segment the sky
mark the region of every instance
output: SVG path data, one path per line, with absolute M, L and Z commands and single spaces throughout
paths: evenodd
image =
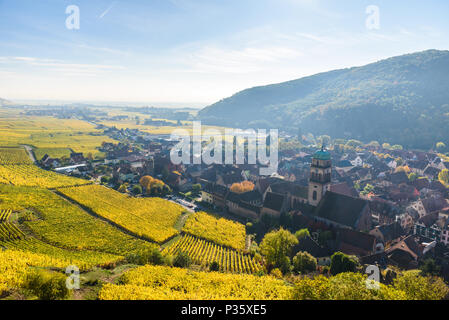
M 430 49 L 449 50 L 449 1 L 445 0 L 338 0 L 128 0 L 124 1 L 100 0 L 0 0 L 0 97 L 14 101 L 23 100 L 105 101 L 155 103 L 185 103 L 200 107 L 227 97 L 246 88 L 291 80 L 321 72 L 366 64 L 390 57 Z M 73 11 L 66 12 L 67 6 L 76 6 L 79 10 L 79 29 L 74 27 Z M 377 11 L 371 11 L 374 5 Z

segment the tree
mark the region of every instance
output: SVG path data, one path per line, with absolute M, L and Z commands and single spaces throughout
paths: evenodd
M 387 150 L 391 149 L 391 145 L 388 143 L 383 143 L 382 146 L 383 149 L 389 149 Z
M 209 269 L 211 271 L 219 271 L 219 266 L 218 262 L 214 261 L 210 264 Z
M 297 231 L 296 230 L 295 236 L 298 240 L 302 239 L 306 237 L 310 237 L 310 233 L 308 229 L 306 228 L 302 229 L 301 229 Z
M 423 275 L 427 276 L 428 275 L 433 276 L 437 276 L 440 274 L 441 268 L 440 266 L 436 264 L 435 260 L 431 258 L 428 258 L 421 263 L 420 270 L 421 270 Z
M 199 195 L 201 191 L 201 185 L 199 184 L 193 184 L 192 187 L 192 194 L 197 195 Z
M 298 273 L 305 274 L 307 273 L 316 271 L 317 267 L 317 259 L 307 252 L 298 252 L 293 259 L 293 270 Z
M 442 152 L 444 152 L 446 149 L 446 144 L 442 142 L 438 142 L 436 145 L 436 147 L 437 151 Z
M 156 179 L 148 175 L 140 178 L 139 182 L 140 186 L 144 189 L 147 194 L 156 195 L 163 195 L 168 193 L 171 192 L 170 188 L 164 184 L 164 182 L 158 179 Z
M 173 261 L 173 265 L 176 267 L 185 268 L 189 267 L 191 264 L 191 260 L 190 256 L 187 253 L 183 252 L 179 252 L 175 257 Z
M 407 165 L 405 166 L 400 166 L 396 167 L 395 172 L 396 173 L 401 172 L 405 172 L 407 174 L 411 171 L 409 167 Z
M 422 277 L 420 270 L 411 270 L 403 273 L 403 275 L 399 277 L 394 280 L 394 287 L 405 292 L 407 296 L 407 299 L 416 300 L 440 300 L 445 298 L 449 294 L 449 290 L 447 286 L 441 278 L 437 277 Z
M 379 148 L 380 146 L 379 142 L 377 141 L 372 141 L 366 145 L 369 147 Z
M 100 180 L 102 183 L 108 183 L 110 179 L 110 177 L 108 176 L 102 176 Z
M 345 272 L 355 272 L 358 264 L 358 262 L 355 257 L 349 256 L 341 252 L 335 252 L 331 257 L 331 261 L 330 272 L 333 276 L 334 275 Z
M 160 250 L 156 247 L 153 248 L 141 250 L 137 252 L 132 253 L 126 256 L 126 259 L 129 263 L 141 265 L 151 264 L 158 265 L 163 265 L 165 262 L 164 256 L 161 254 Z
M 374 186 L 370 184 L 367 184 L 364 188 L 362 192 L 361 193 L 362 195 L 366 195 L 370 193 L 374 190 Z
M 139 185 L 134 185 L 132 189 L 132 193 L 135 194 L 141 194 L 142 192 L 142 187 Z
M 408 179 L 413 182 L 414 181 L 418 178 L 418 175 L 416 173 L 412 172 L 408 175 Z
M 291 249 L 294 245 L 298 244 L 297 238 L 287 230 L 285 230 L 281 227 L 279 230 L 270 232 L 265 235 L 261 243 L 260 248 L 262 255 L 264 255 L 268 266 L 270 269 L 272 267 L 281 269 L 281 271 L 285 273 L 289 271 L 290 265 L 290 261 L 289 257 Z
M 119 192 L 124 193 L 127 191 L 127 184 L 122 184 L 118 189 Z
M 235 183 L 231 185 L 230 190 L 231 191 L 235 193 L 243 193 L 251 191 L 255 188 L 254 183 L 250 181 L 244 181 L 240 183 Z
M 449 170 L 447 169 L 442 169 L 438 175 L 438 178 L 440 182 L 447 186 L 449 186 Z

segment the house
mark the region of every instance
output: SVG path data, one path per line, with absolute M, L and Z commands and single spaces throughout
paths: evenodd
M 342 183 L 330 185 L 330 191 L 335 193 L 352 197 L 357 198 L 359 197 L 359 195 L 357 191 L 352 187 L 349 187 L 347 183 L 346 182 L 342 182 Z
M 218 208 L 225 208 L 226 204 L 225 200 L 229 190 L 225 187 L 221 185 L 216 184 L 212 183 L 214 184 L 209 184 L 204 187 L 201 192 L 203 201 L 205 201 Z
M 286 207 L 287 197 L 284 195 L 271 192 L 267 192 L 264 199 L 263 205 L 261 211 L 261 215 L 267 214 L 268 215 L 279 217 L 281 213 L 285 211 Z
M 357 156 L 354 160 L 350 161 L 353 166 L 359 167 L 363 166 L 363 161 L 361 157 L 359 156 Z
M 314 214 L 315 219 L 325 222 L 327 225 L 335 227 L 351 228 L 360 231 L 367 231 L 371 229 L 371 215 L 368 201 L 361 199 L 355 198 L 329 191 L 324 194 L 324 196 L 317 207 Z
M 331 261 L 331 254 L 330 250 L 326 248 L 319 245 L 314 239 L 309 236 L 300 239 L 298 244 L 294 246 L 292 250 L 293 256 L 297 253 L 301 251 L 302 252 L 307 252 L 317 259 L 317 263 L 321 266 L 330 265 Z
M 438 179 L 438 176 L 441 170 L 435 167 L 431 166 L 426 166 L 428 167 L 424 170 L 423 174 L 431 180 Z
M 428 162 L 424 160 L 414 160 L 408 162 L 408 166 L 412 172 L 413 172 L 419 175 L 424 175 L 424 171 L 428 165 Z
M 355 255 L 360 257 L 370 255 L 376 252 L 376 238 L 372 235 L 354 230 L 344 228 L 337 230 L 336 243 L 336 250 L 350 255 Z
M 230 191 L 226 198 L 226 207 L 229 212 L 238 216 L 249 219 L 253 220 L 257 220 L 260 215 L 262 204 L 262 195 L 256 190 L 251 191 L 247 192 L 241 194 Z
M 405 233 L 401 226 L 402 225 L 398 222 L 394 222 L 389 224 L 384 224 L 376 227 L 368 233 L 374 236 L 378 241 L 384 244 L 385 244 L 396 239 L 400 237 Z
M 300 203 L 306 203 L 308 200 L 308 188 L 294 183 L 289 181 L 284 181 L 280 181 L 272 184 L 267 187 L 266 192 L 273 192 L 279 194 L 286 195 L 287 199 L 287 209 L 290 210 L 297 208 Z
M 41 162 L 42 166 L 49 168 L 55 168 L 60 166 L 60 163 L 58 159 L 55 159 L 48 156 L 48 154 L 45 154 L 43 158 L 42 158 L 40 162 Z
M 385 252 L 389 260 L 400 267 L 410 269 L 417 268 L 418 264 L 418 261 L 422 254 L 422 250 L 412 235 L 404 238 L 399 239 L 393 243 L 387 248 L 386 247 Z
M 70 155 L 70 163 L 75 164 L 83 164 L 87 163 L 87 159 L 83 156 L 83 153 L 79 153 L 73 152 Z
M 422 217 L 415 222 L 413 234 L 417 236 L 436 241 L 440 241 L 441 235 L 441 229 L 436 223 L 438 219 L 438 215 L 433 213 L 427 215 Z

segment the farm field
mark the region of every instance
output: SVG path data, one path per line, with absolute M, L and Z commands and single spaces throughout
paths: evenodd
M 197 212 L 188 218 L 182 230 L 183 232 L 217 243 L 217 244 L 233 248 L 239 250 L 244 250 L 245 248 L 246 230 L 243 224 L 223 218 L 217 218 L 205 212 Z
M 48 267 L 64 269 L 68 266 L 68 261 L 62 260 L 43 254 L 39 254 L 17 250 L 0 250 L 0 295 L 1 295 L 10 288 L 15 288 L 19 287 L 23 284 L 26 274 L 30 271 L 30 267 L 48 268 Z
M 24 218 L 24 224 L 35 234 L 47 242 L 63 248 L 81 250 L 86 249 L 119 255 L 123 255 L 144 249 L 153 248 L 154 245 L 126 234 L 107 223 L 96 218 L 49 190 L 29 187 L 20 187 L 0 184 L 0 212 L 8 212 L 15 211 Z
M 24 148 L 0 148 L 0 165 L 4 165 L 33 164 L 27 152 Z
M 37 148 L 33 150 L 36 160 L 41 160 L 44 156 L 46 154 L 52 158 L 70 157 L 71 151 L 71 149 L 67 148 Z
M 84 121 L 73 119 L 59 119 L 51 117 L 25 116 L 20 116 L 13 113 L 6 113 L 5 116 L 0 118 L 0 146 L 11 146 L 28 145 L 32 146 L 36 149 L 42 148 L 71 149 L 76 152 L 90 153 L 94 156 L 101 157 L 104 155 L 97 149 L 103 141 L 110 142 L 115 142 L 114 140 L 102 134 L 102 131 L 96 129 L 94 125 Z
M 178 234 L 180 232 L 173 227 L 184 210 L 181 206 L 160 198 L 134 198 L 99 185 L 90 185 L 78 187 L 62 188 L 57 190 L 67 197 L 88 208 L 96 214 L 109 220 L 117 224 L 139 236 L 147 238 L 157 243 L 161 243 Z
M 71 265 L 75 265 L 81 270 L 87 270 L 95 266 L 105 266 L 113 264 L 124 259 L 122 258 L 124 257 L 115 255 L 87 250 L 69 250 L 56 247 L 33 238 L 28 238 L 17 240 L 0 241 L 0 245 L 8 249 L 17 250 L 25 252 L 29 252 L 39 254 L 44 254 L 50 257 L 52 257 L 64 262 L 64 267 Z
M 270 276 L 262 276 L 227 274 L 215 272 L 197 272 L 184 269 L 159 266 L 153 266 L 147 265 L 127 272 L 122 276 L 120 285 L 110 284 L 106 284 L 100 292 L 99 298 L 105 300 L 120 300 L 124 299 L 135 300 L 157 300 L 164 299 L 177 300 L 182 299 L 197 300 L 221 300 L 230 299 L 247 300 L 254 299 L 258 300 L 266 299 L 270 300 L 279 299 L 287 299 L 291 297 L 292 287 L 286 285 L 284 281 L 276 279 Z
M 207 267 L 213 262 L 217 262 L 221 270 L 219 271 L 237 273 L 254 273 L 260 270 L 261 266 L 249 255 L 245 255 L 238 251 L 222 247 L 211 242 L 199 239 L 189 235 L 185 235 L 172 245 L 164 250 L 164 254 L 175 255 L 181 252 L 187 253 L 195 264 L 202 265 Z
M 67 186 L 90 184 L 91 182 L 86 180 L 67 176 L 50 171 L 44 170 L 34 165 L 0 165 L 0 183 L 10 184 L 20 186 L 31 186 L 45 188 L 55 188 Z

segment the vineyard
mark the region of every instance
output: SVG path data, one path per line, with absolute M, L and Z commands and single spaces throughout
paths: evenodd
M 204 212 L 198 212 L 188 218 L 182 231 L 189 234 L 214 242 L 218 244 L 240 250 L 245 250 L 245 245 L 246 233 L 244 225 L 224 218 L 217 218 Z
M 96 214 L 132 232 L 137 235 L 159 243 L 163 242 L 179 233 L 174 226 L 183 211 L 182 207 L 176 204 L 160 198 L 134 198 L 99 185 L 83 186 L 57 189 L 60 193 L 73 200 L 92 211 Z
M 66 268 L 68 265 L 68 261 L 60 260 L 46 255 L 14 250 L 0 250 L 0 296 L 6 291 L 13 288 L 17 288 L 21 286 L 27 273 L 30 269 L 30 267 L 38 267 Z
M 33 146 L 34 148 L 71 149 L 76 152 L 90 153 L 94 156 L 102 157 L 103 155 L 98 149 L 101 145 L 103 141 L 110 142 L 116 142 L 107 136 L 103 135 L 101 130 L 96 129 L 93 125 L 81 120 L 71 119 L 58 119 L 51 117 L 25 116 L 14 114 L 2 114 L 0 121 L 0 145 L 5 146 L 12 146 L 16 147 L 23 144 Z M 55 150 L 55 156 L 61 152 Z
M 45 155 L 46 153 L 49 157 L 54 158 L 60 158 L 65 157 L 69 158 L 72 151 L 68 148 L 37 148 L 33 150 L 35 156 L 37 160 L 41 160 Z
M 261 269 L 260 265 L 249 255 L 242 254 L 241 252 L 223 247 L 207 241 L 199 239 L 189 235 L 185 235 L 172 245 L 164 250 L 164 254 L 175 255 L 178 253 L 183 252 L 187 253 L 195 264 L 208 266 L 213 262 L 217 262 L 221 270 L 219 271 L 237 273 L 255 273 Z
M 32 186 L 46 188 L 56 188 L 65 186 L 69 186 L 90 184 L 91 182 L 81 179 L 67 176 L 50 171 L 44 170 L 34 165 L 0 165 L 0 183 L 11 184 L 19 186 Z
M 19 250 L 33 253 L 44 254 L 66 262 L 66 266 L 73 264 L 77 266 L 81 269 L 87 269 L 96 266 L 106 266 L 124 259 L 123 257 L 102 253 L 84 250 L 82 251 L 71 251 L 55 247 L 31 237 L 27 237 L 18 227 L 11 223 L 5 222 L 0 223 L 0 246 L 7 249 Z
M 32 162 L 29 156 L 25 150 L 26 149 L 20 148 L 0 148 L 0 165 L 24 164 L 32 164 Z
M 110 254 L 86 250 L 76 251 L 78 250 L 68 250 L 56 247 L 31 237 L 17 239 L 17 233 L 8 240 L 0 241 L 0 246 L 8 249 L 47 255 L 47 256 L 52 257 L 65 262 L 65 267 L 71 265 L 75 265 L 82 270 L 87 270 L 95 266 L 108 266 L 124 259 L 123 257 Z
M 65 200 L 49 190 L 37 188 L 0 185 L 0 216 L 8 216 L 8 212 L 12 210 L 20 212 L 26 211 L 28 208 L 32 208 L 36 213 L 29 216 L 24 223 L 28 227 L 36 234 L 47 242 L 59 247 L 80 250 L 84 249 L 93 250 L 114 254 L 122 255 L 147 248 L 153 247 L 154 245 L 144 241 L 136 239 L 131 236 L 124 233 L 105 222 L 93 217 L 78 207 Z
M 4 210 L 0 210 L 0 223 L 5 222 L 7 222 L 12 212 L 12 210 L 10 209 L 2 209 Z
M 270 276 L 261 276 L 228 274 L 213 272 L 197 272 L 185 269 L 174 268 L 159 266 L 152 266 L 148 265 L 126 272 L 120 279 L 122 284 L 118 285 L 110 284 L 106 284 L 100 292 L 99 298 L 103 300 L 146 300 L 157 300 L 164 299 L 177 300 L 181 299 L 198 300 L 220 300 L 235 299 L 240 300 L 287 299 L 291 297 L 292 287 L 287 286 L 282 280 L 278 280 Z

